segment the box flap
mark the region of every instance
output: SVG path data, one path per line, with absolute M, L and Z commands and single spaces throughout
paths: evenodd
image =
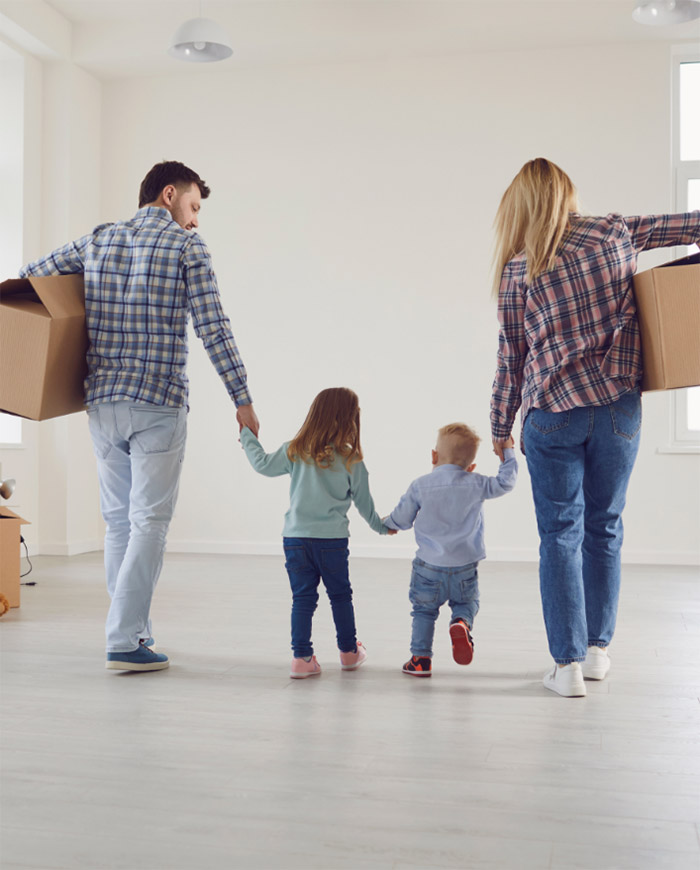
M 657 268 L 666 268 L 671 267 L 693 265 L 700 264 L 700 252 L 698 252 L 671 262 L 663 264 Z
M 0 300 L 19 299 L 23 299 L 27 298 L 33 301 L 39 302 L 38 296 L 31 283 L 28 279 L 10 279 L 0 283 Z
M 57 318 L 75 316 L 83 316 L 85 312 L 83 274 L 77 274 L 41 277 L 33 277 L 29 279 L 39 297 L 51 316 Z
M 5 518 L 10 519 L 14 519 L 19 520 L 19 524 L 31 524 L 30 522 L 22 518 L 7 507 L 0 507 L 0 519 Z

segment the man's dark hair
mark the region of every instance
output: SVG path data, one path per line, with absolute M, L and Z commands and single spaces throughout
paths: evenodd
M 188 187 L 195 183 L 199 188 L 202 199 L 206 199 L 210 193 L 210 189 L 198 174 L 180 162 L 174 161 L 164 161 L 153 166 L 141 183 L 139 194 L 139 208 L 155 201 L 166 186 L 171 185 L 178 187 Z

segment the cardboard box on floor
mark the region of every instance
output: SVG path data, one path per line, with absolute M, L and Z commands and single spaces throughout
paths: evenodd
M 0 410 L 34 420 L 43 420 L 84 410 L 84 381 L 87 371 L 86 358 L 87 346 L 83 278 L 82 274 L 8 280 L 0 284 Z
M 700 385 L 700 253 L 636 274 L 633 281 L 642 344 L 643 368 L 642 390 L 646 391 L 663 390 Z
M 8 508 L 0 507 L 0 593 L 6 597 L 11 608 L 16 608 L 20 606 L 20 564 L 21 560 L 20 547 L 20 525 L 29 523 Z

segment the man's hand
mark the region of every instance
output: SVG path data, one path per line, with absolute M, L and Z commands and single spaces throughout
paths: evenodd
M 514 447 L 514 440 L 512 436 L 507 439 L 498 441 L 493 439 L 493 444 L 494 452 L 499 458 L 500 462 L 504 462 L 504 449 Z
M 239 423 L 239 432 L 244 427 L 249 428 L 257 438 L 258 435 L 260 424 L 252 404 L 246 404 L 238 407 L 236 415 L 237 422 Z

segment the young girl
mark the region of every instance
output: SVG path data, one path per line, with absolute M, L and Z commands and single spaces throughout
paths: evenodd
M 348 567 L 348 510 L 352 501 L 368 524 L 379 534 L 391 534 L 375 510 L 360 445 L 360 415 L 357 395 L 349 388 L 331 388 L 323 391 L 316 397 L 301 428 L 293 440 L 282 445 L 275 453 L 267 454 L 251 430 L 244 427 L 239 438 L 254 470 L 267 476 L 291 475 L 290 507 L 285 516 L 283 544 L 293 599 L 291 622 L 293 657 L 290 674 L 291 678 L 304 678 L 321 673 L 321 668 L 314 655 L 311 640 L 312 617 L 318 603 L 318 586 L 322 578 L 330 599 L 342 669 L 353 670 L 366 660 L 366 650 L 356 639 L 355 621 Z

